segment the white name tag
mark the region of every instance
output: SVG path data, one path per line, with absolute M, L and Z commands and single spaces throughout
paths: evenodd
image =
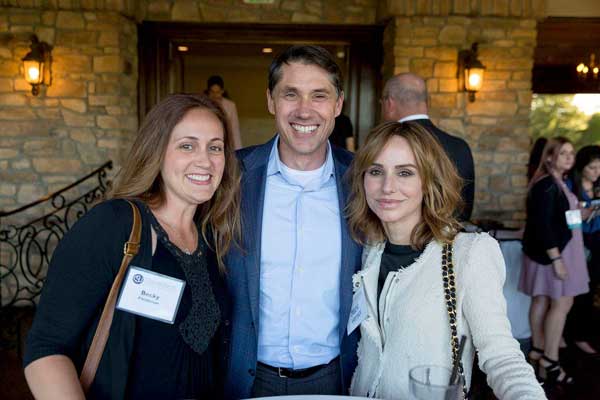
M 582 218 L 581 211 L 579 210 L 570 210 L 565 212 L 566 219 L 569 229 L 574 229 L 581 228 L 582 224 Z
M 121 290 L 119 298 L 117 302 L 116 308 L 128 312 L 171 324 L 174 323 L 175 318 L 185 286 L 185 281 L 154 272 L 138 267 L 130 267 Z
M 368 317 L 368 312 L 364 289 L 362 284 L 356 291 L 353 296 L 352 306 L 347 327 L 348 335 L 350 335 L 360 324 L 363 321 Z

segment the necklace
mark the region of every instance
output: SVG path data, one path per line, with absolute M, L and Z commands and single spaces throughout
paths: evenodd
M 160 224 L 169 230 L 165 229 L 165 230 L 170 241 L 184 253 L 188 255 L 192 255 L 193 251 L 197 245 L 197 231 L 194 227 L 192 230 L 192 247 L 188 246 L 189 241 L 186 241 L 184 237 L 174 226 L 167 222 L 163 219 L 155 214 L 156 217 Z

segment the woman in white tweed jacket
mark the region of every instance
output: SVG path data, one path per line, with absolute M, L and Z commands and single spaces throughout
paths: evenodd
M 418 124 L 390 122 L 375 128 L 357 153 L 350 171 L 352 186 L 350 202 L 347 209 L 350 227 L 355 239 L 365 244 L 362 270 L 354 276 L 354 291 L 364 290 L 366 317 L 360 325 L 361 335 L 358 351 L 358 364 L 350 389 L 351 395 L 391 399 L 409 399 L 409 370 L 419 364 L 452 366 L 451 331 L 442 274 L 442 251 L 444 244 L 452 243 L 454 272 L 456 277 L 456 306 L 457 336 L 466 335 L 468 340 L 462 358 L 467 388 L 470 384 L 474 352 L 478 352 L 480 368 L 488 375 L 488 382 L 500 400 L 546 399 L 545 395 L 511 334 L 502 288 L 505 276 L 505 265 L 497 242 L 486 234 L 457 233 L 460 226 L 455 219 L 460 201 L 460 180 L 451 162 L 433 136 Z

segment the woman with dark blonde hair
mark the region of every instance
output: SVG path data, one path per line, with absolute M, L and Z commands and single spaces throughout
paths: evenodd
M 220 376 L 226 363 L 229 307 L 224 281 L 224 253 L 236 242 L 239 230 L 239 189 L 240 173 L 233 151 L 233 140 L 224 114 L 220 107 L 204 96 L 179 94 L 169 96 L 154 107 L 146 117 L 118 176 L 112 198 L 96 206 L 80 219 L 65 236 L 53 254 L 48 276 L 28 340 L 24 363 L 27 381 L 36 399 L 48 399 L 197 398 L 221 398 Z M 101 312 L 120 265 L 124 245 L 132 229 L 132 208 L 141 214 L 141 238 L 138 252 L 129 265 L 100 362 L 89 390 L 85 394 L 78 378 L 98 324 Z
M 376 127 L 356 154 L 350 172 L 352 190 L 347 212 L 353 237 L 365 245 L 362 270 L 354 276 L 354 292 L 363 291 L 367 312 L 360 325 L 361 337 L 358 353 L 358 364 L 350 390 L 352 395 L 391 399 L 409 399 L 409 369 L 422 365 L 438 365 L 451 368 L 458 352 L 459 336 L 466 335 L 466 344 L 460 362 L 467 388 L 470 383 L 474 353 L 478 352 L 479 364 L 488 377 L 488 382 L 499 399 L 545 399 L 544 393 L 511 334 L 502 288 L 505 274 L 504 262 L 497 242 L 486 234 L 459 233 L 460 226 L 454 217 L 460 205 L 460 191 L 462 184 L 452 163 L 432 134 L 418 124 L 391 122 Z
M 577 196 L 570 191 L 564 181 L 567 173 L 574 165 L 575 155 L 574 147 L 567 138 L 557 137 L 548 140 L 541 157 L 540 164 L 529 185 L 526 206 L 527 216 L 523 239 L 523 263 L 519 285 L 519 290 L 532 297 L 529 314 L 532 336 L 532 348 L 529 354 L 529 360 L 535 366 L 539 366 L 539 375 L 548 384 L 557 383 L 568 384 L 574 380 L 562 368 L 559 361 L 559 347 L 567 315 L 573 304 L 573 297 L 589 291 L 589 277 L 586 265 L 581 227 L 581 216 L 578 206 Z

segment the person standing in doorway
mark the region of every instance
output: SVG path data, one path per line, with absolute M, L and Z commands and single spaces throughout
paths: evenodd
M 332 57 L 325 49 L 315 46 L 292 46 L 276 58 L 270 65 L 267 94 L 268 109 L 275 118 L 277 133 L 268 143 L 243 149 L 237 153 L 242 167 L 242 249 L 232 249 L 227 258 L 229 291 L 233 303 L 232 312 L 231 360 L 226 379 L 226 399 L 284 395 L 321 394 L 337 395 L 346 393 L 356 365 L 357 331 L 348 336 L 347 328 L 352 302 L 352 275 L 360 266 L 361 247 L 351 239 L 343 213 L 349 188 L 342 179 L 352 159 L 352 154 L 329 143 L 328 139 L 333 129 L 335 118 L 341 111 L 344 97 L 340 69 Z
M 330 143 L 334 145 L 338 146 L 352 152 L 356 151 L 355 150 L 355 142 L 352 123 L 349 117 L 342 113 L 335 119 L 335 126 L 333 131 L 329 139 Z
M 240 129 L 238 115 L 236 105 L 233 101 L 228 98 L 227 93 L 224 88 L 224 82 L 222 76 L 214 75 L 207 80 L 207 88 L 204 92 L 208 95 L 210 99 L 218 103 L 223 109 L 228 119 L 233 136 L 235 149 L 240 149 L 242 145 Z

